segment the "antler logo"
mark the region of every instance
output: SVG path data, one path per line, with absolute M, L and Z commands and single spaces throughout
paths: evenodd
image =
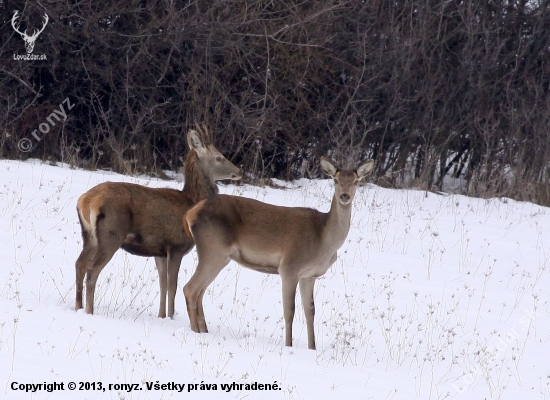
M 19 23 L 16 27 L 16 21 L 18 18 L 19 11 L 15 11 L 11 22 L 13 28 L 16 32 L 20 34 L 25 43 L 25 46 L 27 54 L 31 54 L 34 48 L 35 42 L 38 36 L 45 28 L 49 20 L 48 14 L 45 14 L 44 19 L 44 24 L 40 30 L 35 30 L 32 35 L 27 35 L 27 29 L 23 33 L 19 29 Z

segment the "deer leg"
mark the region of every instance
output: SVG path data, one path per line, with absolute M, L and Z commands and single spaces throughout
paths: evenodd
M 195 243 L 191 242 L 190 246 L 182 252 L 170 253 L 169 251 L 169 256 L 167 266 L 168 267 L 167 274 L 167 290 L 168 296 L 167 300 L 168 302 L 167 315 L 169 318 L 173 318 L 175 311 L 175 298 L 177 290 L 178 278 L 181 262 L 182 258 L 191 250 Z
M 169 259 L 162 257 L 155 257 L 155 263 L 158 271 L 159 279 L 160 293 L 158 317 L 161 318 L 166 318 L 166 306 L 167 284 L 167 277 L 168 265 Z
M 304 310 L 306 320 L 308 337 L 308 348 L 315 350 L 314 319 L 315 310 L 314 299 L 314 285 L 316 278 L 314 277 L 300 279 L 299 283 L 300 289 L 300 293 Z
M 75 264 L 76 274 L 76 288 L 75 311 L 83 308 L 82 300 L 83 294 L 83 283 L 89 263 L 92 262 L 97 250 L 97 246 L 93 245 L 89 241 L 85 241 L 83 249 Z
M 107 263 L 110 261 L 114 254 L 120 247 L 124 239 L 120 238 L 120 240 L 113 239 L 110 241 L 98 241 L 98 249 L 93 261 L 87 270 L 86 279 L 86 314 L 93 314 L 95 289 L 98 276 Z
M 290 276 L 282 276 L 282 295 L 283 307 L 285 323 L 285 346 L 292 347 L 292 327 L 295 310 L 295 300 L 296 290 L 298 283 L 298 279 L 294 277 Z
M 205 319 L 203 307 L 203 298 L 206 290 L 217 276 L 221 270 L 221 268 L 209 281 L 199 293 L 197 300 L 197 319 L 199 331 L 204 333 L 208 333 L 207 325 Z M 230 262 L 228 261 L 222 268 L 222 269 Z
M 199 262 L 195 272 L 183 289 L 185 297 L 190 322 L 191 330 L 198 333 L 206 333 L 208 332 L 202 307 L 202 298 L 207 287 L 216 277 L 219 273 L 230 261 L 229 257 L 220 256 L 218 252 L 210 251 L 202 255 L 199 251 Z
M 95 290 L 98 276 L 107 263 L 110 261 L 117 249 L 113 250 L 115 251 L 110 252 L 98 251 L 98 256 L 93 264 L 91 268 L 88 268 L 86 276 L 86 314 L 93 314 Z
M 199 294 L 197 304 L 197 317 L 198 321 L 199 329 L 202 332 L 208 332 L 208 331 L 205 319 L 203 307 L 203 297 L 207 288 L 210 284 L 210 282 Z

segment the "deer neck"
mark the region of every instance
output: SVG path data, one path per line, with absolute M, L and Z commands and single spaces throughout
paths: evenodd
M 343 244 L 348 234 L 350 227 L 352 204 L 344 205 L 337 201 L 336 196 L 333 197 L 326 225 L 324 229 L 324 238 L 327 242 L 327 245 L 336 250 Z
M 195 150 L 190 150 L 184 165 L 184 174 L 185 182 L 183 192 L 189 196 L 194 203 L 196 203 L 207 197 L 218 193 L 218 188 L 217 186 L 208 173 L 202 166 L 197 154 L 196 154 Z

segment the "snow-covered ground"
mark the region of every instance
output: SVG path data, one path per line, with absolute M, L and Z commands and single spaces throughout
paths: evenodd
M 308 350 L 305 322 L 301 308 L 297 309 L 294 325 L 295 348 L 284 347 L 280 278 L 229 265 L 208 289 L 204 307 L 211 334 L 191 333 L 181 289 L 193 272 L 197 257 L 194 251 L 184 258 L 181 268 L 174 320 L 157 318 L 158 282 L 154 260 L 118 252 L 99 277 L 94 316 L 74 311 L 74 263 L 83 245 L 75 208 L 78 195 L 106 180 L 133 182 L 156 187 L 182 188 L 182 182 L 130 177 L 104 172 L 91 172 L 39 163 L 0 160 L 0 399 L 158 399 L 162 398 L 335 399 L 550 399 L 550 209 L 507 199 L 485 200 L 407 190 L 389 190 L 368 184 L 357 191 L 351 230 L 335 264 L 315 285 L 317 351 Z M 222 185 L 220 191 L 287 206 L 306 206 L 328 211 L 333 190 L 331 180 L 313 181 L 302 180 L 282 189 Z M 271 391 L 232 384 L 272 384 Z M 52 393 L 35 384 L 64 384 Z

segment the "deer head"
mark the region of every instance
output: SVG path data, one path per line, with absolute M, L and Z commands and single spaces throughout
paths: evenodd
M 48 14 L 45 14 L 44 20 L 44 24 L 40 30 L 35 30 L 31 36 L 27 35 L 27 29 L 23 33 L 19 29 L 19 23 L 16 27 L 16 21 L 18 18 L 19 11 L 16 11 L 13 16 L 11 23 L 13 28 L 16 32 L 20 34 L 25 43 L 25 46 L 27 54 L 31 54 L 34 48 L 35 42 L 38 36 L 45 28 L 49 20 Z

